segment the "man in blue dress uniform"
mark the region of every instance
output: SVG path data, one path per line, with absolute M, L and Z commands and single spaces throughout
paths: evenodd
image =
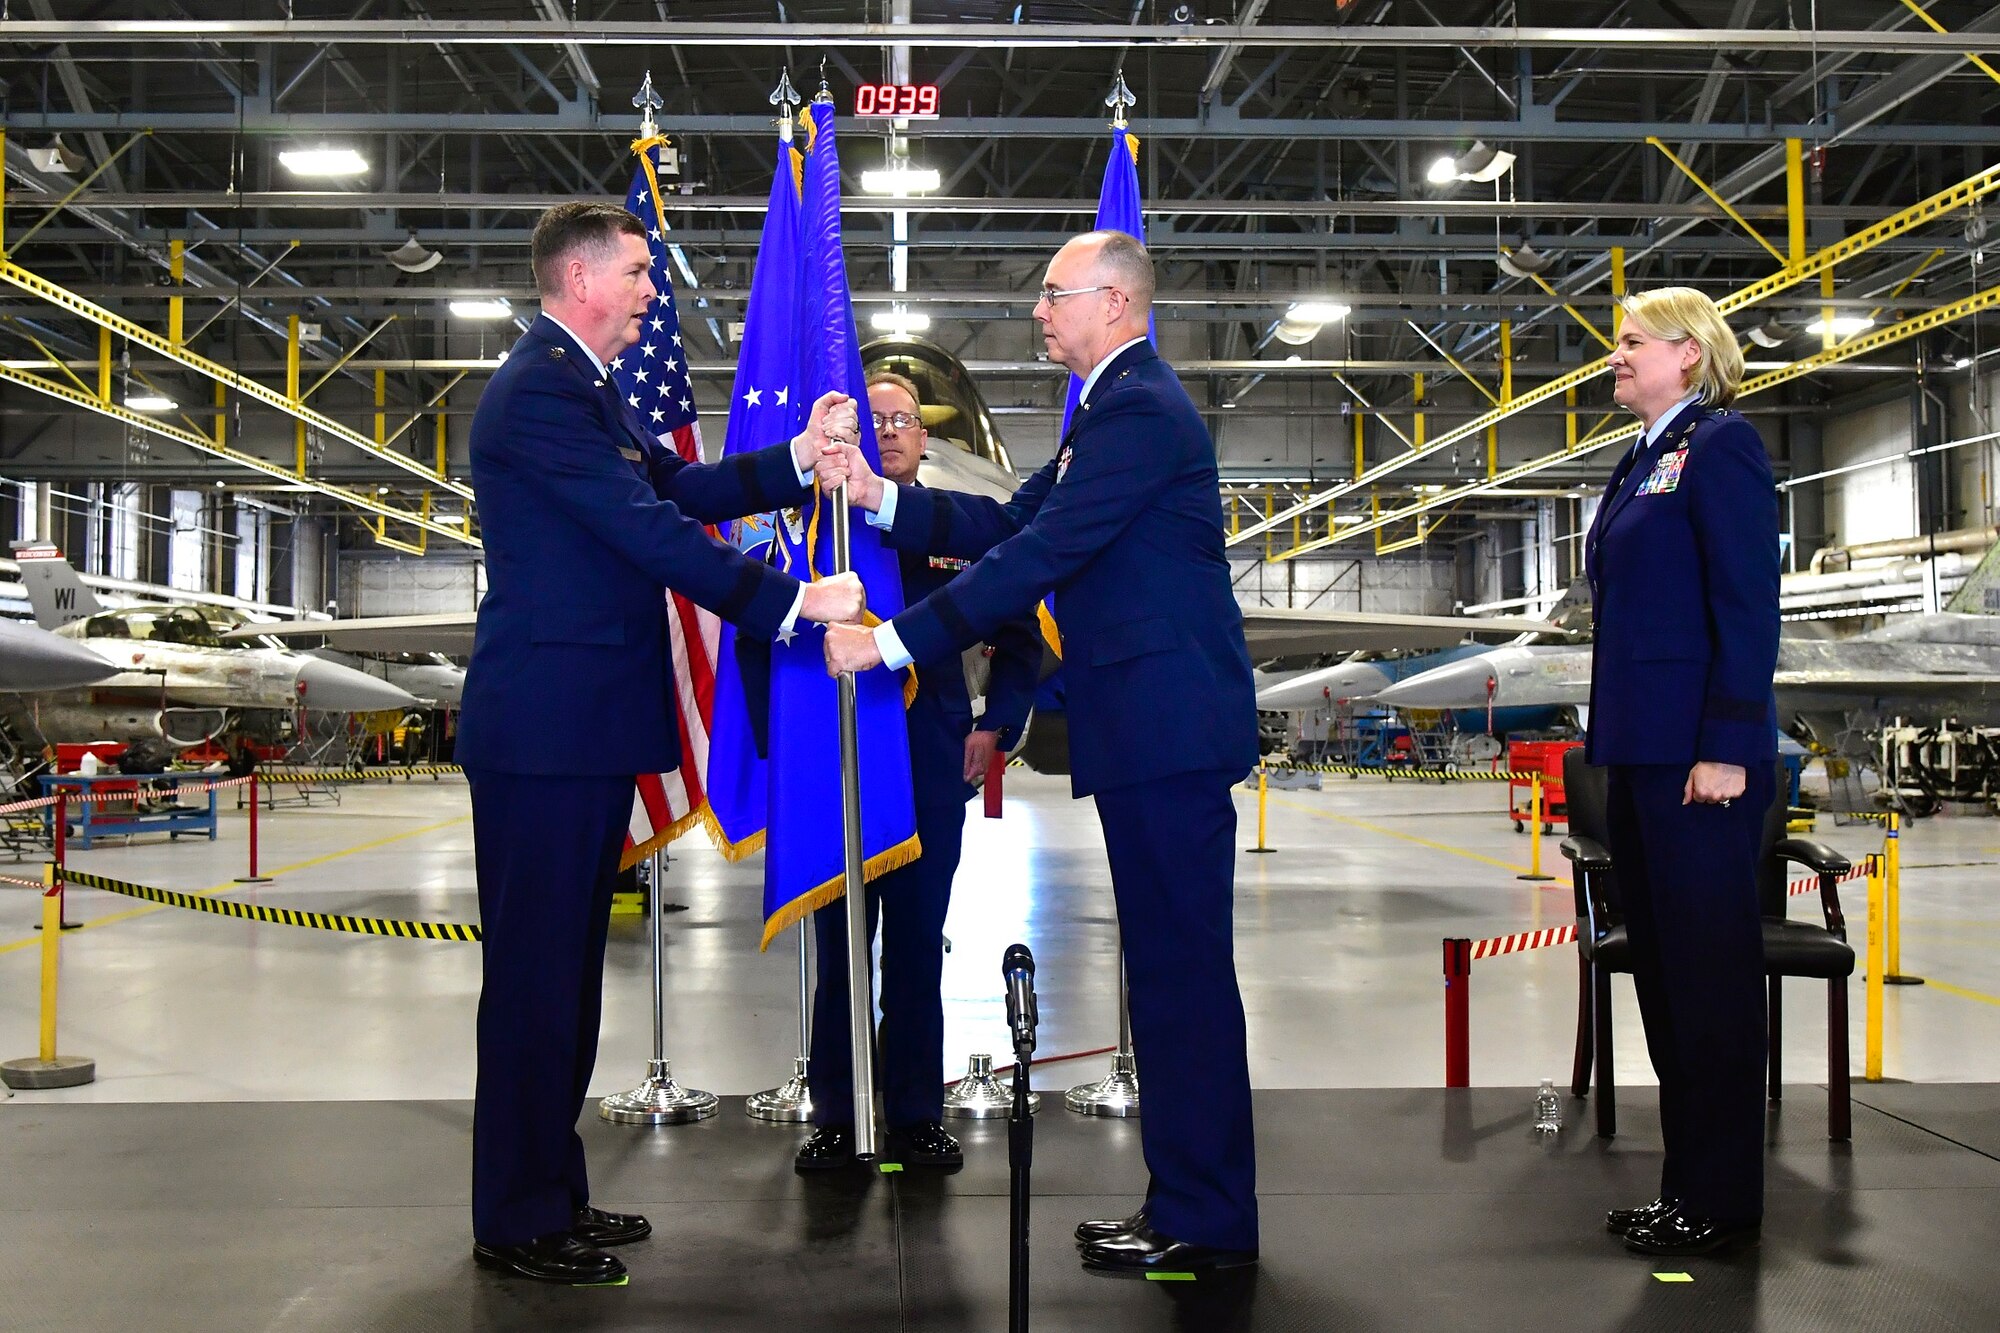
M 594 1063 L 609 905 L 638 775 L 679 766 L 664 596 L 669 586 L 752 634 L 772 637 L 801 620 L 858 619 L 863 605 L 859 581 L 847 575 L 806 586 L 715 541 L 701 525 L 801 502 L 816 467 L 840 476 L 842 460 L 827 435 L 855 437 L 852 402 L 838 394 L 821 399 L 798 440 L 714 465 L 690 465 L 661 445 L 616 390 L 605 365 L 636 340 L 654 294 L 645 232 L 636 217 L 615 203 L 572 203 L 548 209 L 532 234 L 532 257 L 543 310 L 481 393 L 469 442 L 489 580 L 467 678 L 457 753 L 471 787 L 485 973 L 479 1008 L 473 1197 L 475 1257 L 483 1265 L 559 1283 L 610 1282 L 623 1277 L 623 1263 L 601 1248 L 649 1235 L 646 1219 L 591 1208 L 582 1144 L 575 1130 Z
M 953 1167 L 963 1162 L 960 1144 L 942 1127 L 943 1010 L 941 996 L 943 930 L 960 853 L 966 804 L 995 754 L 1012 748 L 1028 718 L 1043 652 L 1039 631 L 1033 617 L 1009 620 L 991 635 L 993 651 L 985 710 L 975 724 L 963 663 L 955 649 L 916 662 L 917 693 L 906 714 L 921 857 L 867 885 L 870 935 L 882 917 L 880 1073 L 891 1158 L 905 1165 Z M 838 901 L 813 914 L 819 962 L 810 1063 L 816 1130 L 795 1157 L 801 1173 L 852 1165 L 852 1051 L 848 1015 L 846 908 Z M 914 488 L 927 439 L 916 385 L 898 374 L 871 375 L 868 388 L 884 475 L 900 487 Z M 903 550 L 899 562 L 905 599 L 912 603 L 952 581 L 968 560 Z
M 849 495 L 895 548 L 977 560 L 971 569 L 877 629 L 827 635 L 830 671 L 929 659 L 980 640 L 1054 590 L 1067 685 L 1073 793 L 1095 798 L 1106 840 L 1125 953 L 1134 1044 L 1146 1085 L 1141 1137 L 1152 1181 L 1144 1206 L 1128 1218 L 1087 1222 L 1077 1229 L 1087 1268 L 1122 1274 L 1191 1271 L 1255 1263 L 1258 1241 L 1253 1137 L 1244 1016 L 1233 963 L 1234 786 L 1257 761 L 1252 671 L 1229 578 L 1214 444 L 1176 376 L 1146 338 L 1155 277 L 1149 255 L 1134 238 L 1109 230 L 1075 237 L 1051 261 L 1035 311 L 1051 358 L 1085 378 L 1080 407 L 1054 458 L 1006 502 L 896 486 L 873 475 L 856 449 L 847 450 Z

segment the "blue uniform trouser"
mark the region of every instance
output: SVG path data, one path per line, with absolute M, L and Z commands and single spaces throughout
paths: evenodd
M 475 1239 L 490 1246 L 516 1245 L 568 1227 L 589 1196 L 583 1144 L 575 1129 L 594 1065 L 600 1020 L 603 962 L 611 898 L 633 801 L 633 778 L 531 776 L 469 770 L 482 935 L 483 981 L 477 1017 L 478 1056 L 473 1137 L 473 1218 Z
M 1141 1141 L 1151 1180 L 1148 1195 L 1149 1221 L 1157 1231 L 1182 1242 L 1238 1250 L 1258 1248 L 1254 1145 L 1245 1020 L 1233 959 L 1233 879 L 1237 822 L 1229 773 L 1197 771 L 1098 792 L 1095 796 L 1107 847 L 1125 957 L 1132 1031 L 1142 1090 Z
M 1681 1201 L 1691 1215 L 1727 1223 L 1754 1222 L 1762 1216 L 1767 1032 L 1764 958 L 1756 880 L 1763 822 L 1776 781 L 1771 765 L 1750 765 L 1745 793 L 1728 807 L 1681 803 L 1688 765 L 1613 766 L 1608 769 L 1607 831 L 1617 891 L 1631 942 L 1635 986 L 1650 1055 L 1660 1083 L 1660 1117 L 1665 1153 L 1660 1194 Z
M 886 1123 L 898 1128 L 941 1119 L 943 1087 L 942 941 L 952 882 L 960 857 L 965 806 L 919 803 L 916 814 L 922 855 L 915 861 L 869 882 L 866 901 L 871 945 L 879 919 L 883 938 L 878 997 L 881 1011 L 877 1073 Z M 819 972 L 815 993 L 809 1069 L 817 1125 L 850 1126 L 854 1118 L 845 900 L 838 900 L 813 914 Z

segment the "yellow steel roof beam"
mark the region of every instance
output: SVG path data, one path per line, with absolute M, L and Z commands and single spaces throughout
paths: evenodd
M 1825 246 L 1803 260 L 1718 299 L 1717 306 L 1727 316 L 1820 274 L 1879 245 L 2000 190 L 2000 165 L 1993 166 L 1842 240 Z M 1255 538 L 1296 514 L 1322 507 L 1413 462 L 1480 433 L 1527 408 L 1549 400 L 1605 372 L 1606 362 L 1601 358 L 1513 398 L 1486 413 L 1429 441 L 1423 449 L 1395 455 L 1351 480 L 1335 484 L 1304 499 L 1298 504 L 1242 529 L 1226 543 L 1233 546 Z
M 436 475 L 424 463 L 382 447 L 331 418 L 282 393 L 190 351 L 132 321 L 93 303 L 9 261 L 0 260 L 0 280 L 22 289 L 175 362 L 284 413 L 375 458 L 471 500 L 471 487 Z
M 1705 195 L 1746 233 L 1776 259 L 1781 266 L 1789 263 L 1788 257 L 1773 245 L 1703 178 L 1681 159 L 1657 136 L 1648 136 L 1646 142 L 1660 151 L 1670 163 L 1702 191 Z
M 1949 31 L 1913 0 L 1902 0 L 1905 6 L 1919 19 L 1937 33 L 1949 36 Z M 1997 82 L 2000 82 L 2000 71 L 1996 71 L 1995 67 L 1977 54 L 1967 52 L 1963 55 L 1972 64 Z
M 392 519 L 479 549 L 484 543 L 468 533 L 381 501 L 376 496 L 310 478 L 304 478 L 280 464 L 226 447 L 197 432 L 188 431 L 60 383 L 0 363 L 0 381 L 11 382 L 133 426 L 212 457 L 220 458 L 287 484 L 300 485 L 381 518 Z
M 1487 478 L 1357 522 L 1278 555 L 1276 559 L 1290 558 L 1361 536 L 1533 474 L 1554 465 L 1640 435 L 1642 427 L 1635 421 L 1617 429 L 1579 440 L 1576 446 L 1535 458 Z M 1854 338 L 1779 369 L 1746 380 L 1738 397 L 1750 395 L 1953 322 L 2000 306 L 2000 285 L 1961 300 Z

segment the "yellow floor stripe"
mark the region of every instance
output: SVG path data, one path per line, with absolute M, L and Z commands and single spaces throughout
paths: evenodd
M 1924 989 L 1938 991 L 2000 1008 L 2000 996 L 1947 983 L 1928 976 Z
M 1441 842 L 1406 833 L 1367 821 L 1329 811 L 1321 810 L 1289 798 L 1273 795 L 1268 798 L 1273 802 L 1315 817 L 1339 822 L 1382 836 L 1403 841 L 1437 851 L 1515 872 L 1525 873 L 1530 869 L 1527 864 L 1509 862 Z M 1555 845 L 1555 839 L 1544 837 L 1544 871 L 1552 873 L 1563 864 Z M 1551 881 L 1552 885 L 1569 886 L 1569 879 L 1559 874 Z
M 370 841 L 342 850 L 284 865 L 270 872 L 275 876 L 319 865 L 467 822 L 472 818 L 467 814 L 447 820 Z M 98 928 L 167 909 L 167 904 L 150 904 L 84 920 L 76 928 L 80 931 Z M 35 935 L 0 945 L 0 956 L 40 945 L 40 935 Z M 209 897 L 231 892 L 246 887 L 231 880 L 203 890 L 192 891 L 194 896 Z

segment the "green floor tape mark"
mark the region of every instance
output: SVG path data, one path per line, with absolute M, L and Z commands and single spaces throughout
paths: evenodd
M 1690 1283 L 1694 1281 L 1691 1274 L 1683 1272 L 1656 1272 L 1652 1275 L 1657 1281 L 1665 1283 Z
M 903 1171 L 903 1165 L 899 1163 L 889 1162 L 879 1163 L 879 1171 L 883 1173 L 898 1173 Z
M 1145 1276 L 1148 1281 L 1197 1281 L 1197 1274 L 1190 1272 L 1148 1272 Z
M 612 1281 L 593 1283 L 585 1283 L 573 1284 L 582 1287 L 600 1288 L 623 1287 L 629 1285 L 629 1274 L 618 1277 Z

